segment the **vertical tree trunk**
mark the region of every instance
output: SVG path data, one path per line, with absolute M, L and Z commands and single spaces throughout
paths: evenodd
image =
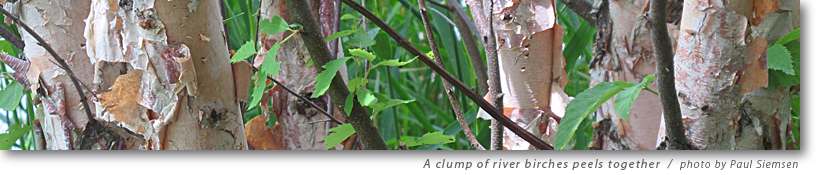
M 319 150 L 325 149 L 323 141 L 333 123 L 320 112 L 313 109 L 305 102 L 277 87 L 272 95 L 272 110 L 278 118 L 277 126 L 268 132 L 279 133 L 272 135 L 274 143 L 283 143 L 278 148 L 266 148 L 262 145 L 249 145 L 258 149 L 277 149 L 300 150 L 312 149 Z M 281 72 L 277 79 L 287 87 L 303 95 L 309 96 L 314 90 L 314 81 L 317 71 L 314 66 L 308 66 L 311 59 L 309 54 L 300 35 L 296 35 L 281 46 L 278 58 L 281 62 Z M 312 13 L 322 22 L 324 35 L 329 35 L 337 31 L 338 15 L 337 11 L 340 4 L 336 1 L 331 0 L 313 3 L 312 8 L 318 10 Z M 263 0 L 261 8 L 261 21 L 268 20 L 275 16 L 279 16 L 283 18 L 288 18 L 289 13 L 284 0 Z M 260 41 L 261 51 L 255 62 L 257 66 L 263 63 L 264 56 L 273 43 L 282 41 L 287 34 L 271 35 L 260 33 Z M 327 48 L 338 48 L 337 42 L 330 42 Z M 249 123 L 263 126 L 263 121 Z M 253 135 L 258 133 L 248 133 Z M 329 106 L 325 104 L 320 106 Z
M 554 134 L 553 126 L 557 124 L 558 115 L 563 115 L 564 107 L 568 98 L 562 90 L 567 80 L 564 71 L 564 59 L 561 52 L 563 31 L 555 21 L 555 0 L 531 0 L 525 1 L 495 0 L 493 6 L 493 27 L 498 40 L 498 54 L 500 67 L 502 87 L 504 112 L 512 120 L 547 142 L 551 142 Z M 504 149 L 528 149 L 530 144 L 509 131 L 504 131 Z M 551 108 L 551 98 L 553 104 Z
M 591 64 L 591 82 L 595 83 L 602 82 L 616 81 L 639 82 L 647 75 L 655 73 L 656 68 L 655 59 L 653 55 L 653 43 L 649 21 L 646 16 L 648 9 L 648 0 L 631 0 L 627 1 L 601 1 L 602 4 L 589 4 L 597 8 L 596 13 L 589 14 L 595 21 L 594 26 L 599 29 L 594 50 L 594 58 Z M 625 149 L 640 150 L 651 150 L 655 149 L 664 136 L 664 126 L 662 126 L 662 109 L 658 95 L 646 91 L 642 91 L 633 106 L 628 121 L 621 118 L 616 111 L 614 101 L 608 101 L 597 112 L 598 129 L 593 147 L 609 150 Z M 669 14 L 680 13 L 681 2 L 674 0 L 669 0 Z M 673 24 L 678 22 L 678 18 L 668 17 L 668 29 L 673 33 L 679 29 Z M 657 85 L 653 83 L 652 89 L 656 89 Z
M 23 53 L 31 64 L 26 77 L 31 84 L 30 89 L 35 90 L 40 89 L 45 92 L 45 96 L 40 96 L 39 100 L 43 105 L 38 110 L 38 116 L 41 120 L 47 149 L 60 150 L 75 149 L 80 138 L 79 133 L 85 128 L 89 118 L 82 110 L 80 100 L 80 94 L 73 88 L 69 76 L 53 62 L 53 58 L 43 47 L 39 46 L 33 37 L 27 32 L 20 32 L 27 47 L 23 48 Z M 62 0 L 53 1 L 49 0 L 33 0 L 31 1 L 19 1 L 5 5 L 14 13 L 18 13 L 21 20 L 30 26 L 48 42 L 57 53 L 66 58 L 68 63 L 83 83 L 91 83 L 92 65 L 88 61 L 85 52 L 82 48 L 84 40 L 82 35 L 77 34 L 83 31 L 83 20 L 88 13 L 89 1 L 85 0 L 76 1 Z M 91 97 L 86 90 L 86 96 Z
M 676 84 L 687 128 L 687 134 L 693 146 L 702 149 L 780 149 L 785 148 L 786 129 L 790 121 L 789 102 L 789 90 L 785 87 L 772 89 L 768 88 L 768 72 L 765 53 L 770 43 L 799 25 L 798 20 L 799 2 L 794 0 L 762 0 L 729 2 L 719 0 L 701 1 L 685 1 L 679 44 L 675 58 Z
M 94 79 L 89 85 L 97 94 L 95 119 L 129 130 L 121 134 L 139 138 L 131 140 L 119 140 L 132 149 L 181 149 L 190 150 L 213 149 L 247 149 L 238 101 L 234 93 L 233 79 L 222 24 L 219 1 L 188 1 L 122 0 L 118 1 L 94 0 L 86 22 L 86 48 L 90 63 L 94 64 Z M 70 36 L 80 35 L 75 33 Z

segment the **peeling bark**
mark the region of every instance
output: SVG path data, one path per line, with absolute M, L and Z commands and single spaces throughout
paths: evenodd
M 561 26 L 555 23 L 555 8 L 554 1 L 546 0 L 532 0 L 528 1 L 508 0 L 498 0 L 493 3 L 493 27 L 498 38 L 497 43 L 502 85 L 503 103 L 505 115 L 522 127 L 536 135 L 546 142 L 551 142 L 555 133 L 554 125 L 558 124 L 558 117 L 552 116 L 564 116 L 564 107 L 569 99 L 563 91 L 563 87 L 566 83 L 566 75 L 564 71 L 564 60 L 561 49 L 563 36 Z M 513 150 L 530 148 L 528 143 L 510 131 L 504 131 L 504 148 Z
M 140 145 L 139 149 L 167 150 L 238 149 L 247 149 L 239 106 L 234 93 L 234 85 L 228 82 L 234 82 L 228 59 L 227 47 L 224 40 L 218 2 L 133 0 L 110 1 L 106 0 L 94 0 L 91 4 L 85 30 L 87 62 L 94 65 L 94 80 L 90 83 L 98 94 L 99 100 L 95 101 L 96 119 L 114 124 L 141 138 L 130 144 Z

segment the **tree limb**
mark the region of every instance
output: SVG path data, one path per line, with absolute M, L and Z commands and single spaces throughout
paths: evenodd
M 448 99 L 451 105 L 451 107 L 457 121 L 473 147 L 479 150 L 485 150 L 485 148 L 481 145 L 477 139 L 469 126 L 466 121 L 462 110 L 455 94 L 453 91 L 453 87 L 444 79 L 442 77 L 442 84 L 444 89 L 447 94 Z M 432 29 L 428 11 L 425 1 L 419 0 L 418 2 L 421 15 L 427 39 L 432 51 L 435 58 L 435 62 L 438 66 L 443 67 L 443 60 Z
M 465 85 L 452 76 L 443 68 L 439 66 L 423 53 L 413 46 L 379 18 L 360 5 L 351 0 L 343 0 L 343 2 L 367 18 L 388 34 L 391 37 L 402 47 L 416 56 L 417 59 L 422 62 L 451 84 L 459 89 L 463 93 L 466 95 L 494 118 L 499 121 L 507 128 L 526 141 L 537 148 L 547 150 L 553 149 L 553 147 L 519 126 L 504 116 L 502 112 L 496 110 L 494 106 L 487 102 L 480 96 L 472 91 Z
M 666 17 L 667 19 L 666 8 L 667 2 L 663 0 L 650 0 L 651 7 L 650 16 L 652 16 L 652 35 L 654 42 L 654 53 L 657 63 L 657 81 L 666 124 L 667 137 L 669 138 L 668 148 L 680 150 L 690 149 L 689 143 L 684 132 L 684 127 L 681 119 L 682 117 L 680 108 L 675 88 L 673 66 L 673 59 L 674 55 L 672 50 L 672 46 L 666 24 Z
M 334 59 L 326 45 L 321 29 L 314 15 L 310 14 L 313 12 L 306 0 L 288 0 L 287 5 L 290 11 L 289 19 L 294 23 L 297 23 L 303 26 L 301 33 L 301 37 L 304 43 L 316 64 L 315 65 L 318 70 L 322 70 L 322 66 Z M 363 145 L 365 149 L 378 150 L 388 149 L 376 128 L 372 125 L 372 121 L 369 116 L 366 109 L 358 105 L 354 105 L 349 120 L 356 131 L 357 136 Z M 336 74 L 331 85 L 329 94 L 336 105 L 343 108 L 345 100 L 348 95 L 347 86 L 340 74 Z

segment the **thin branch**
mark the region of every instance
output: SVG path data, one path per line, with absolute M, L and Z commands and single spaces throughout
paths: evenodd
M 442 79 L 442 85 L 446 93 L 452 109 L 454 113 L 455 117 L 463 131 L 473 147 L 479 150 L 485 150 L 485 148 L 480 144 L 472 130 L 469 126 L 465 120 L 465 118 L 452 86 L 444 79 Z M 435 61 L 438 66 L 443 67 L 443 60 L 432 29 L 428 11 L 425 1 L 419 0 L 418 2 L 421 15 L 427 39 L 432 51 L 435 58 Z
M 322 66 L 334 59 L 324 40 L 323 34 L 316 18 L 307 1 L 303 0 L 290 0 L 286 2 L 290 13 L 289 17 L 291 22 L 301 24 L 303 28 L 301 35 L 305 45 L 315 63 L 316 69 L 321 70 Z M 372 123 L 367 111 L 362 106 L 354 105 L 350 117 L 350 122 L 356 131 L 359 140 L 363 144 L 364 148 L 373 150 L 378 149 L 383 150 L 387 148 L 377 129 Z M 344 107 L 344 102 L 349 93 L 347 90 L 347 86 L 340 74 L 336 74 L 332 82 L 329 94 L 335 104 L 340 107 Z M 350 4 L 355 2 L 348 1 Z
M 672 46 L 666 25 L 666 8 L 667 2 L 663 0 L 650 0 L 651 9 L 650 14 L 652 17 L 652 35 L 654 42 L 654 53 L 657 63 L 657 82 L 659 89 L 660 97 L 663 108 L 665 121 L 667 126 L 666 129 L 669 143 L 668 144 L 669 149 L 685 150 L 691 148 L 684 132 L 684 127 L 681 120 L 682 116 L 675 88 L 673 66 L 673 59 L 674 55 L 672 50 Z
M 485 94 L 488 90 L 487 79 L 488 81 L 487 68 L 483 61 L 477 41 L 479 34 L 474 23 L 470 20 L 468 15 L 463 11 L 457 9 L 462 9 L 458 0 L 447 0 L 448 4 L 447 5 L 451 8 L 450 12 L 453 14 L 456 27 L 459 31 L 462 40 L 471 59 L 479 87 L 478 94 Z
M 482 108 L 482 109 L 490 114 L 495 119 L 501 122 L 504 126 L 529 143 L 539 149 L 549 150 L 554 148 L 553 147 L 519 126 L 504 116 L 502 112 L 496 110 L 494 106 L 487 102 L 480 96 L 472 91 L 465 85 L 452 76 L 443 68 L 439 66 L 423 53 L 413 46 L 379 18 L 360 5 L 351 0 L 343 0 L 343 2 L 367 18 L 388 34 L 391 37 L 402 47 L 416 56 L 417 59 L 422 62 L 451 84 L 456 87 Z
M 501 87 L 498 60 L 498 47 L 496 42 L 497 38 L 492 26 L 493 6 L 492 1 L 486 0 L 467 0 L 466 2 L 469 6 L 474 17 L 475 23 L 478 24 L 478 32 L 484 45 L 485 52 L 487 57 L 487 74 L 489 78 L 487 82 L 488 86 L 488 92 L 485 96 L 485 99 L 496 107 L 497 111 L 502 112 L 503 106 L 503 99 L 501 93 Z M 490 124 L 491 129 L 490 140 L 490 150 L 499 150 L 503 149 L 503 127 L 501 123 L 496 120 L 492 120 Z
M 335 118 L 328 112 L 321 107 L 316 104 L 306 97 L 295 92 L 295 91 L 284 85 L 279 81 L 272 77 L 268 76 L 265 77 L 271 81 L 272 81 L 277 85 L 284 89 L 290 94 L 298 98 L 308 104 L 313 108 L 320 112 L 337 124 L 342 124 L 343 122 Z M 256 72 L 260 70 L 256 68 L 250 64 L 248 64 L 251 69 Z
M 4 9 L 0 7 L 0 12 L 2 12 L 5 17 L 13 20 L 17 25 L 21 27 L 35 39 L 41 47 L 43 47 L 54 59 L 58 64 L 58 66 L 64 70 L 70 78 L 71 81 L 75 89 L 79 94 L 83 109 L 87 116 L 91 124 L 95 124 L 97 122 L 94 118 L 94 114 L 92 112 L 85 94 L 79 80 L 74 73 L 70 68 L 66 61 L 39 35 L 30 27 L 12 14 Z

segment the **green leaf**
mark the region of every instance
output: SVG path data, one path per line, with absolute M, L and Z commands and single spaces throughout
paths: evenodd
M 790 42 L 795 41 L 800 39 L 800 30 L 801 29 L 797 28 L 792 31 L 788 33 L 784 36 L 775 42 L 775 44 L 784 45 Z
M 251 96 L 252 100 L 250 101 L 249 106 L 247 109 L 248 110 L 253 108 L 259 106 L 261 100 L 264 92 L 266 90 L 267 84 L 267 80 L 266 75 L 264 72 L 260 71 L 255 74 L 255 79 Z
M 584 118 L 576 132 L 575 137 L 575 142 L 574 149 L 581 150 L 587 149 L 592 141 L 593 130 L 592 123 L 591 115 Z
M 8 85 L 1 91 L 0 92 L 0 108 L 1 108 L 7 111 L 11 111 L 16 110 L 25 92 L 25 90 L 22 85 L 18 83 L 13 81 Z
M 344 111 L 348 117 L 349 116 L 350 116 L 353 106 L 354 97 L 354 93 L 349 93 L 347 97 L 346 98 L 344 107 Z
M 617 95 L 615 99 L 616 106 L 616 110 L 620 117 L 629 122 L 629 116 L 633 105 L 640 94 L 641 90 L 645 88 L 651 84 L 655 78 L 655 76 L 651 74 L 645 77 L 641 82 L 631 87 L 624 90 Z
M 599 106 L 624 89 L 633 85 L 625 82 L 604 82 L 577 95 L 567 106 L 565 110 L 565 115 L 562 120 L 555 138 L 554 144 L 558 150 L 564 150 L 569 149 L 568 145 L 570 144 L 573 137 L 584 119 L 594 112 Z
M 0 134 L 0 150 L 7 150 L 11 149 L 16 141 L 21 138 L 27 133 L 31 130 L 31 127 L 27 125 L 24 127 L 22 127 L 18 125 L 10 125 L 8 131 L 5 133 Z
M 367 48 L 373 45 L 375 45 L 375 37 L 378 33 L 380 29 L 378 28 L 373 28 L 368 31 L 360 30 L 357 32 L 355 32 L 353 36 L 349 39 L 348 43 L 354 47 L 363 48 Z
M 393 59 L 391 60 L 386 60 L 382 61 L 377 64 L 376 64 L 371 68 L 374 68 L 382 66 L 398 67 L 403 66 L 412 62 L 416 60 L 415 59 L 411 59 L 406 61 L 401 61 L 398 59 Z
M 401 138 L 401 142 L 408 147 L 413 147 L 422 145 L 426 145 L 445 144 L 455 142 L 455 137 L 453 136 L 444 135 L 443 133 L 439 132 L 431 132 L 419 137 L 404 136 Z
M 791 58 L 791 55 L 785 46 L 781 45 L 773 45 L 767 49 L 768 63 L 768 69 L 778 70 L 783 72 L 789 75 L 794 75 L 794 69 Z
M 351 79 L 348 83 L 348 91 L 353 93 L 357 90 L 363 87 L 365 87 L 368 82 L 368 80 L 364 78 L 360 77 L 356 77 L 358 78 Z
M 347 124 L 343 124 L 338 126 L 331 129 L 329 134 L 324 138 L 324 144 L 327 150 L 333 148 L 351 136 L 355 133 L 355 131 L 352 125 L 348 123 Z
M 375 59 L 377 57 L 372 53 L 367 51 L 359 48 L 354 48 L 356 49 L 349 49 L 349 53 L 353 56 L 359 58 L 366 59 L 369 61 L 371 61 Z
M 274 44 L 268 51 L 265 57 L 265 59 L 262 65 L 262 71 L 264 71 L 265 72 L 267 76 L 275 77 L 279 74 L 280 70 L 280 62 L 277 58 L 278 53 L 281 46 L 280 44 Z
M 261 21 L 260 26 L 260 31 L 270 35 L 275 34 L 277 34 L 286 31 L 290 29 L 290 25 L 282 18 L 278 16 L 274 16 L 270 19 Z
M 370 106 L 376 102 L 377 100 L 376 96 L 368 89 L 366 88 L 359 88 L 356 92 L 356 94 L 358 98 L 358 100 L 362 107 L 363 106 Z
M 230 61 L 232 63 L 234 63 L 246 60 L 249 57 L 254 55 L 256 51 L 254 42 L 253 41 L 249 41 L 244 44 L 237 51 L 232 57 Z
M 357 31 L 355 30 L 343 30 L 334 33 L 324 38 L 326 39 L 323 39 L 327 42 L 329 42 L 339 38 L 342 37 L 351 35 Z
M 345 64 L 348 59 L 344 58 L 345 59 L 339 59 L 333 60 L 327 63 L 323 66 L 324 70 L 316 76 L 315 87 L 313 94 L 310 98 L 316 98 L 321 96 L 325 94 L 329 87 L 332 81 L 341 67 Z
M 272 128 L 277 122 L 277 117 L 275 113 L 271 113 L 270 112 L 269 117 L 267 120 L 266 125 L 268 128 Z

